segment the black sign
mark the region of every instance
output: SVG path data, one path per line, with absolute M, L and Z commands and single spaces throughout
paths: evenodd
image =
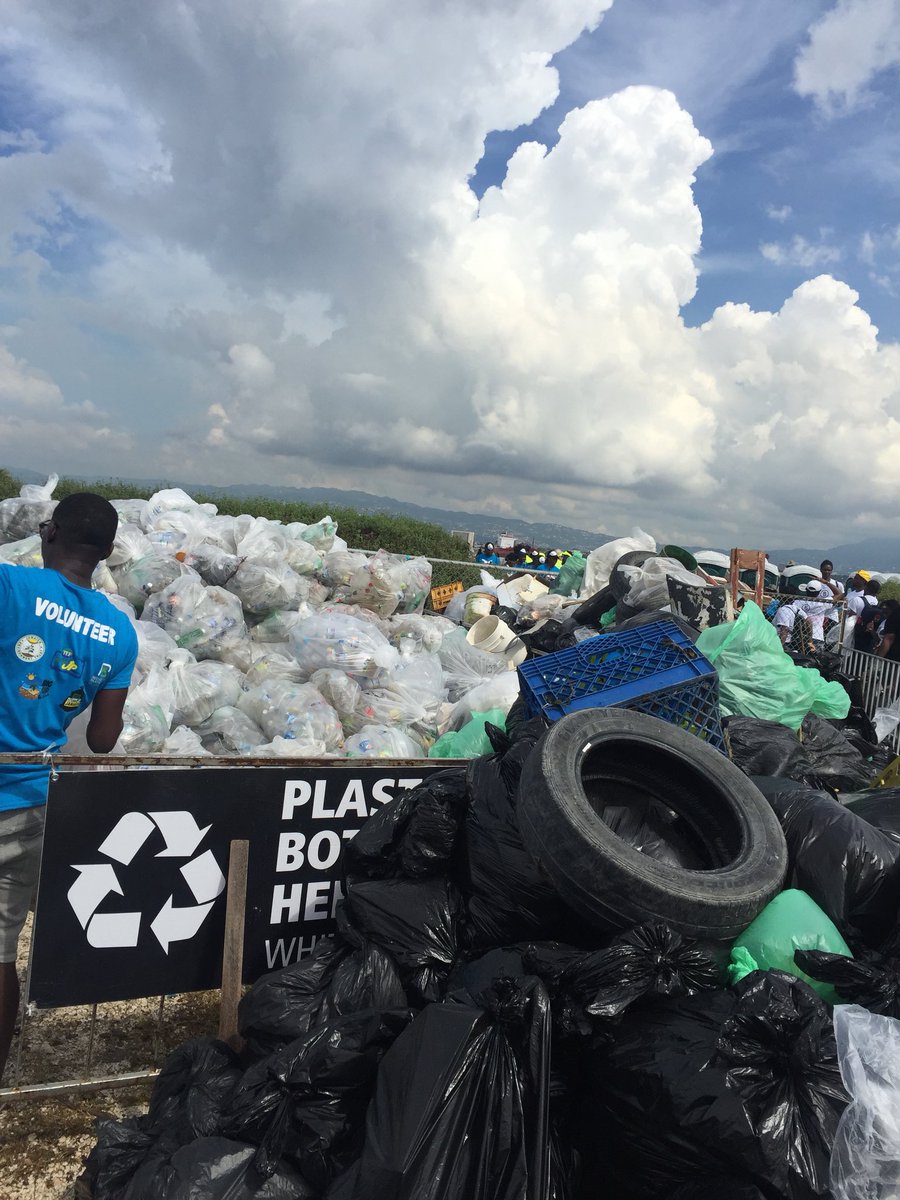
M 234 839 L 250 840 L 244 960 L 245 982 L 307 955 L 319 937 L 334 930 L 335 909 L 342 896 L 339 863 L 342 846 L 381 805 L 443 767 L 412 763 L 405 767 L 362 767 L 346 764 L 299 770 L 288 767 L 147 770 L 64 774 L 50 787 L 35 921 L 28 997 L 39 1007 L 56 1007 L 206 989 L 220 986 L 229 844 Z

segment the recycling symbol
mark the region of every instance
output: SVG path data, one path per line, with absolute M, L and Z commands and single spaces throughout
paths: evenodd
M 119 912 L 98 912 L 108 894 L 125 895 L 113 863 L 128 867 L 152 833 L 158 829 L 165 842 L 164 848 L 155 855 L 156 859 L 177 858 L 188 859 L 179 869 L 197 903 L 176 907 L 172 893 L 150 922 L 150 928 L 167 955 L 171 943 L 194 937 L 225 886 L 225 878 L 211 850 L 194 855 L 211 826 L 199 828 L 192 814 L 186 811 L 142 812 L 133 811 L 122 816 L 97 851 L 114 861 L 71 865 L 79 874 L 67 893 L 68 900 L 91 945 L 96 948 L 127 948 L 137 946 L 143 915 L 141 911 Z

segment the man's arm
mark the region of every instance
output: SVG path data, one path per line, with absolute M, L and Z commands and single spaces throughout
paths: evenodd
M 113 749 L 123 729 L 122 713 L 128 692 L 127 688 L 101 690 L 96 695 L 92 703 L 90 717 L 86 732 L 86 739 L 89 747 L 94 753 L 107 754 Z
M 885 632 L 875 654 L 881 657 L 885 657 L 891 649 L 894 643 L 895 635 L 894 633 Z

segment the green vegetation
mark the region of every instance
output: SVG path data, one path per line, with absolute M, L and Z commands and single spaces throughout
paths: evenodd
M 887 581 L 882 584 L 878 597 L 879 602 L 888 599 L 892 599 L 900 602 L 900 582 L 896 581 Z
M 21 485 L 20 482 L 6 469 L 0 467 L 0 499 L 18 496 Z

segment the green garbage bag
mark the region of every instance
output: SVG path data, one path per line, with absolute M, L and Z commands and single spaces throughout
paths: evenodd
M 779 722 L 797 730 L 809 711 L 830 720 L 847 717 L 850 707 L 850 697 L 839 682 L 825 680 L 817 669 L 798 667 L 784 651 L 777 632 L 754 602 L 747 601 L 737 621 L 708 628 L 701 633 L 696 643 L 697 648 L 718 671 L 720 708 L 723 715 L 741 715 Z
M 436 741 L 429 751 L 429 758 L 472 758 L 494 752 L 485 730 L 485 724 L 489 723 L 505 731 L 506 725 L 506 714 L 503 708 L 495 708 L 484 712 L 474 712 L 470 721 L 459 730 L 447 732 Z
M 808 984 L 829 1004 L 841 1003 L 832 985 L 812 979 L 795 964 L 794 950 L 820 950 L 853 958 L 852 953 L 835 925 L 806 892 L 789 888 L 774 898 L 736 940 L 731 949 L 731 961 L 727 968 L 728 982 L 735 983 L 754 970 L 776 969 L 790 973 Z
M 574 551 L 566 560 L 560 570 L 552 590 L 556 593 L 566 596 L 577 595 L 581 587 L 586 567 L 586 560 L 580 551 Z

